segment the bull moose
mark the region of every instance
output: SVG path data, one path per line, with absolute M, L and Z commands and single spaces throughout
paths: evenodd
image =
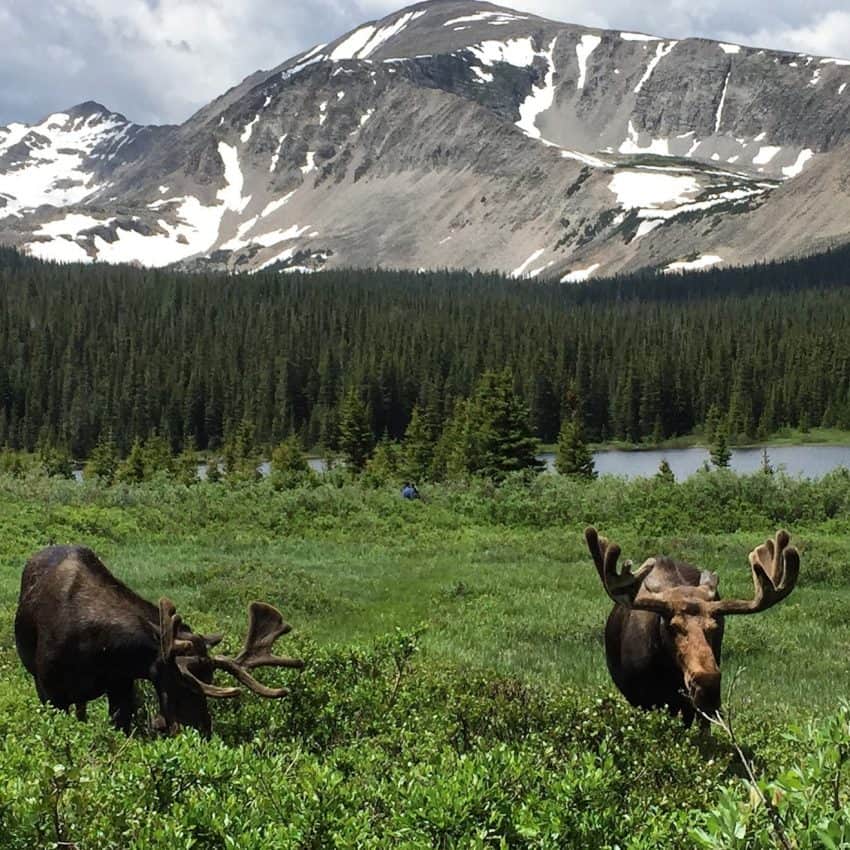
M 303 668 L 302 660 L 271 655 L 273 642 L 291 630 L 274 607 L 260 602 L 250 603 L 248 633 L 242 650 L 234 657 L 209 654 L 222 637 L 199 635 L 180 619 L 171 600 L 162 597 L 156 607 L 115 578 L 92 551 L 84 547 L 53 546 L 32 555 L 24 568 L 15 625 L 15 642 L 23 665 L 34 677 L 39 699 L 66 711 L 74 704 L 78 718 L 85 719 L 87 702 L 106 694 L 113 724 L 128 734 L 135 708 L 135 680 L 151 680 L 158 696 L 160 713 L 153 725 L 160 732 L 174 733 L 182 726 L 195 727 L 205 738 L 211 735 L 211 720 L 206 699 L 238 697 L 240 688 L 213 685 L 214 670 L 224 670 L 250 690 L 263 697 L 276 698 L 286 696 L 286 688 L 269 688 L 255 679 L 249 671 L 261 667 Z
M 698 712 L 712 717 L 721 707 L 721 673 L 719 668 L 725 616 L 757 613 L 772 607 L 789 595 L 797 583 L 800 563 L 798 551 L 789 545 L 789 533 L 782 531 L 749 554 L 755 589 L 753 600 L 721 600 L 717 593 L 718 575 L 665 557 L 650 558 L 633 574 L 628 560 L 619 573 L 616 569 L 621 547 L 602 538 L 592 526 L 585 531 L 586 541 L 604 588 L 615 605 L 606 622 L 605 641 L 607 664 L 615 685 L 632 705 L 645 708 L 667 707 L 671 714 L 680 714 L 688 727 Z

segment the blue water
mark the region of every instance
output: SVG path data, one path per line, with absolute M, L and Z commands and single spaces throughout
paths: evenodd
M 677 480 L 688 478 L 710 461 L 708 450 L 701 448 L 630 451 L 608 450 L 594 453 L 596 469 L 600 475 L 612 475 L 629 478 L 650 477 L 656 474 L 662 460 L 666 458 Z M 830 446 L 804 445 L 768 448 L 768 458 L 773 469 L 797 477 L 818 478 L 838 468 L 850 468 L 850 446 Z M 735 472 L 750 473 L 761 470 L 763 449 L 759 448 L 732 449 L 731 467 Z M 309 458 L 308 463 L 316 473 L 326 472 L 326 461 L 322 458 Z M 538 456 L 550 470 L 554 468 L 555 454 L 544 453 Z M 266 461 L 258 468 L 264 476 L 270 473 L 270 464 Z M 206 478 L 206 464 L 199 465 L 199 477 Z M 75 478 L 82 480 L 82 472 L 76 471 Z
M 710 460 L 708 450 L 701 448 L 631 451 L 612 450 L 596 452 L 594 456 L 597 472 L 601 475 L 615 475 L 628 478 L 649 477 L 656 473 L 662 460 L 666 458 L 676 478 L 680 480 L 691 476 Z M 781 470 L 792 476 L 818 478 L 839 467 L 850 468 L 850 446 L 830 446 L 805 445 L 801 446 L 780 446 L 767 449 L 770 464 L 777 471 Z M 763 448 L 732 449 L 731 468 L 738 473 L 752 473 L 761 469 Z M 554 454 L 548 453 L 541 456 L 550 468 L 554 466 Z

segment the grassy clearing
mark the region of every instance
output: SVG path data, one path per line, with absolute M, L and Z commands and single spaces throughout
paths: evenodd
M 102 488 L 98 483 L 0 479 L 0 782 L 0 847 L 35 847 L 70 839 L 80 847 L 196 847 L 467 846 L 590 847 L 765 846 L 766 822 L 756 806 L 745 821 L 749 843 L 724 844 L 722 827 L 710 827 L 705 810 L 722 806 L 726 787 L 738 806 L 737 768 L 729 746 L 716 738 L 709 744 L 664 718 L 632 711 L 610 686 L 600 639 L 609 605 L 582 544 L 582 527 L 594 521 L 636 560 L 661 551 L 719 572 L 724 596 L 749 596 L 753 590 L 745 555 L 780 526 L 788 527 L 802 551 L 802 579 L 790 600 L 761 616 L 729 618 L 724 647 L 724 670 L 747 668 L 736 700 L 741 731 L 765 771 L 777 776 L 802 756 L 813 733 L 800 729 L 794 741 L 779 739 L 796 725 L 832 718 L 850 689 L 850 618 L 850 476 L 837 472 L 817 484 L 777 477 L 701 474 L 683 484 L 605 479 L 584 485 L 551 476 L 511 482 L 497 490 L 485 485 L 425 489 L 422 503 L 403 502 L 395 493 L 331 484 L 277 493 L 269 483 L 184 487 L 163 481 L 132 487 Z M 50 542 L 86 542 L 128 584 L 151 600 L 168 594 L 196 629 L 225 631 L 229 649 L 242 639 L 247 601 L 261 598 L 279 606 L 296 630 L 286 641 L 312 663 L 294 684 L 294 699 L 275 704 L 252 698 L 213 707 L 218 736 L 208 745 L 188 735 L 172 741 L 124 740 L 107 729 L 102 706 L 87 726 L 39 708 L 32 684 L 16 660 L 11 630 L 20 570 L 27 555 Z

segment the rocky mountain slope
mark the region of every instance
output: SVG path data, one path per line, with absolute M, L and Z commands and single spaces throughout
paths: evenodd
M 32 126 L 0 128 L 0 242 L 12 242 L 43 258 L 245 270 L 351 266 L 484 268 L 569 281 L 643 267 L 675 269 L 754 261 L 810 251 L 848 239 L 850 167 L 846 154 L 850 127 L 850 61 L 777 52 L 696 39 L 678 41 L 641 34 L 583 28 L 468 0 L 435 0 L 413 6 L 248 78 L 177 127 L 139 127 L 95 104 L 85 104 Z

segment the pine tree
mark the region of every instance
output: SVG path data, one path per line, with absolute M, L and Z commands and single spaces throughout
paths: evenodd
M 145 478 L 149 479 L 158 473 L 164 473 L 169 476 L 173 474 L 174 468 L 174 460 L 167 440 L 159 434 L 154 432 L 149 435 L 143 445 L 142 451 L 145 470 Z
M 74 467 L 69 451 L 63 446 L 44 443 L 39 450 L 39 462 L 45 475 L 49 477 L 57 477 L 69 479 L 73 477 Z
M 177 479 L 186 486 L 193 486 L 199 482 L 198 467 L 197 446 L 193 436 L 189 436 L 184 439 L 183 450 L 176 460 L 175 465 Z
M 716 430 L 714 441 L 710 449 L 710 456 L 712 464 L 718 469 L 725 468 L 729 468 L 732 454 L 728 444 L 728 439 L 725 425 L 721 423 Z
M 583 435 L 581 427 L 575 419 L 565 419 L 561 427 L 558 440 L 555 464 L 557 471 L 563 475 L 591 480 L 597 477 L 593 456 L 583 439 Z
M 431 477 L 434 464 L 434 458 L 437 442 L 437 432 L 436 423 L 430 422 L 426 411 L 417 406 L 414 407 L 411 420 L 406 431 L 403 446 L 403 467 L 405 477 L 415 481 L 424 481 Z
M 402 445 L 384 438 L 378 443 L 366 464 L 362 480 L 369 486 L 378 487 L 401 484 L 404 476 L 401 470 L 404 460 Z
M 102 479 L 105 483 L 110 484 L 114 482 L 120 463 L 119 454 L 111 430 L 103 434 L 94 448 L 85 467 L 85 474 L 86 478 L 95 477 Z
M 146 476 L 146 468 L 144 451 L 142 441 L 137 437 L 134 441 L 128 455 L 120 466 L 117 473 L 117 479 L 124 483 L 139 483 L 145 480 Z
M 271 460 L 271 474 L 272 482 L 276 489 L 281 489 L 299 484 L 303 482 L 310 477 L 311 471 L 297 435 L 291 434 L 272 451 Z
M 374 442 L 368 410 L 356 390 L 352 389 L 346 395 L 340 411 L 338 445 L 349 467 L 354 471 L 358 473 L 363 470 L 373 450 Z
M 675 484 L 675 476 L 671 467 L 666 458 L 663 458 L 660 463 L 658 470 L 655 476 L 655 479 L 666 484 Z
M 536 457 L 539 445 L 531 430 L 528 408 L 514 390 L 512 373 L 508 368 L 500 372 L 484 372 L 467 407 L 466 439 L 469 445 L 472 464 L 470 471 L 498 481 L 508 473 L 523 470 L 541 471 L 543 465 Z

